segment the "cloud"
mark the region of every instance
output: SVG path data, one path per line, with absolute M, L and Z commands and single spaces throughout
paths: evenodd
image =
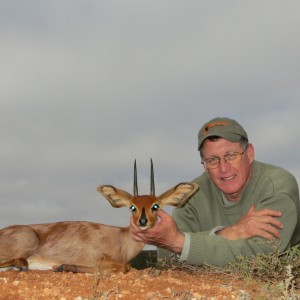
M 295 1 L 284 4 L 280 1 L 252 1 L 248 3 L 225 2 L 221 3 L 212 2 L 130 1 L 63 1 L 27 1 L 26 5 L 15 2 L 0 3 L 0 32 L 2 44 L 0 51 L 0 132 L 1 136 L 0 159 L 0 185 L 1 193 L 0 226 L 16 223 L 44 222 L 65 219 L 83 219 L 115 224 L 128 224 L 129 212 L 114 209 L 95 191 L 98 184 L 112 184 L 131 192 L 134 158 L 138 161 L 140 191 L 147 193 L 149 189 L 149 159 L 154 159 L 157 194 L 161 193 L 179 182 L 193 179 L 203 172 L 197 148 L 197 132 L 204 122 L 216 116 L 233 117 L 243 124 L 255 146 L 257 159 L 285 167 L 294 173 L 299 183 L 300 171 L 298 150 L 299 74 L 299 3 Z

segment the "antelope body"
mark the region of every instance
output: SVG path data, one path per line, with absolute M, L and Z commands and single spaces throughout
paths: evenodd
M 96 223 L 80 221 L 65 221 L 53 223 L 26 225 L 13 225 L 0 230 L 0 268 L 16 267 L 21 270 L 35 269 L 42 270 L 51 269 L 55 271 L 87 272 L 92 273 L 96 271 L 107 273 L 121 272 L 126 273 L 130 267 L 130 261 L 142 251 L 144 244 L 133 240 L 130 227 L 117 227 Z M 157 217 L 157 210 L 164 205 L 182 206 L 199 187 L 194 183 L 181 183 L 156 198 L 154 191 L 153 166 L 151 160 L 151 195 L 138 196 L 136 173 L 136 163 L 134 170 L 134 196 L 122 190 L 109 185 L 98 186 L 97 190 L 108 200 L 113 207 L 130 207 L 136 225 L 142 229 L 147 230 L 155 224 Z

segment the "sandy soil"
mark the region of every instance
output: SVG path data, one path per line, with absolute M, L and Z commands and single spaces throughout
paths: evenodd
M 188 271 L 168 270 L 157 270 L 149 268 L 142 270 L 131 269 L 127 274 L 121 274 L 106 276 L 91 274 L 55 273 L 51 271 L 29 271 L 25 272 L 13 271 L 8 271 L 0 272 L 0 300 L 19 300 L 23 299 L 38 300 L 44 299 L 71 300 L 81 300 L 86 299 L 90 300 L 103 299 L 138 299 L 145 300 L 172 299 L 280 299 L 280 296 L 275 296 L 265 283 L 244 280 L 223 274 L 205 273 L 190 274 Z

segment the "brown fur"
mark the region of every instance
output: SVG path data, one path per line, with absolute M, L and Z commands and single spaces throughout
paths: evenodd
M 15 225 L 4 228 L 0 231 L 0 268 L 11 267 L 13 266 L 21 270 L 34 269 L 53 269 L 55 265 L 57 271 L 86 272 L 92 272 L 99 271 L 103 273 L 121 272 L 126 273 L 129 269 L 129 262 L 142 251 L 144 244 L 133 240 L 130 227 L 118 227 L 89 222 L 79 221 L 64 221 L 62 222 L 27 225 Z M 156 210 L 153 209 L 153 205 L 157 203 L 161 207 L 166 204 L 177 205 L 183 205 L 187 200 L 198 188 L 197 184 L 184 183 L 178 185 L 159 197 L 149 196 L 140 196 L 134 197 L 123 191 L 110 186 L 101 186 L 97 190 L 104 195 L 114 207 L 129 206 L 133 205 L 137 208 L 133 213 L 134 222 L 139 226 L 139 221 L 143 210 L 145 212 L 147 220 L 146 229 L 154 225 L 157 219 Z
M 106 257 L 112 261 L 118 262 L 118 265 L 125 265 L 139 253 L 142 251 L 144 244 L 132 240 L 129 227 L 123 228 L 88 222 L 62 222 L 45 224 L 25 225 L 12 226 L 5 228 L 0 231 L 0 268 L 13 266 L 23 270 L 32 265 L 39 264 L 41 268 L 49 268 L 55 265 L 76 265 L 94 268 Z M 121 270 L 125 270 L 125 267 L 120 267 Z

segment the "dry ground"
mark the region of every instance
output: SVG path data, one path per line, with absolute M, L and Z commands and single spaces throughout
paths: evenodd
M 163 299 L 278 299 L 285 299 L 280 297 L 280 293 L 273 288 L 267 287 L 266 283 L 240 279 L 229 275 L 212 273 L 203 273 L 192 274 L 186 271 L 172 270 L 158 270 L 150 268 L 139 270 L 133 268 L 126 274 L 121 274 L 102 277 L 99 275 L 89 274 L 55 273 L 51 271 L 29 271 L 25 272 L 13 271 L 8 271 L 0 272 L 0 300 L 21 300 L 25 299 L 32 300 L 50 299 L 61 300 L 75 300 L 118 299 L 156 300 Z

